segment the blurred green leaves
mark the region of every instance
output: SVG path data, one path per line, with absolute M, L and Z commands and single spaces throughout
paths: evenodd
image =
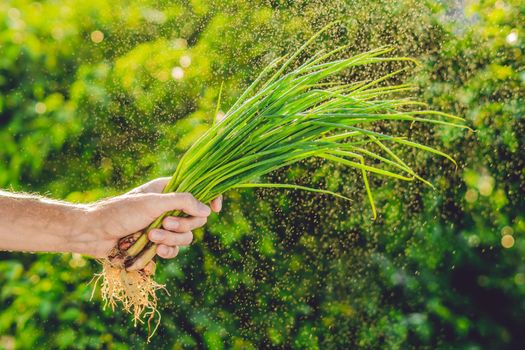
M 406 127 L 406 131 L 454 155 L 459 164 L 458 170 L 435 157 L 407 154 L 416 170 L 436 186 L 436 191 L 416 184 L 386 183 L 371 177 L 380 217 L 373 223 L 355 173 L 313 162 L 275 173 L 272 179 L 343 191 L 355 200 L 349 204 L 322 196 L 270 189 L 236 191 L 227 195 L 224 212 L 211 218 L 206 229 L 195 232 L 196 242 L 173 262 L 160 262 L 158 277 L 173 295 L 162 295 L 162 325 L 151 346 L 155 348 L 255 349 L 260 348 L 516 349 L 523 346 L 525 279 L 524 135 L 525 95 L 524 89 L 525 9 L 519 0 L 470 2 L 462 9 L 445 2 L 423 4 L 415 1 L 302 1 L 298 2 L 192 1 L 44 1 L 14 0 L 0 2 L 0 187 L 39 192 L 77 202 L 87 202 L 118 193 L 152 177 L 172 174 L 181 153 L 213 122 L 219 88 L 224 83 L 222 101 L 224 111 L 271 59 L 289 52 L 326 23 L 340 19 L 344 25 L 310 52 L 347 43 L 357 52 L 383 45 L 395 45 L 398 54 L 418 58 L 423 65 L 408 74 L 420 86 L 419 95 L 433 108 L 465 117 L 476 132 L 462 133 L 446 128 Z M 91 303 L 89 281 L 98 268 L 96 262 L 76 255 L 28 254 L 0 253 L 0 348 L 144 348 L 145 328 L 134 328 L 122 312 L 103 311 L 97 296 Z M 350 72 L 345 79 L 371 79 L 379 71 Z

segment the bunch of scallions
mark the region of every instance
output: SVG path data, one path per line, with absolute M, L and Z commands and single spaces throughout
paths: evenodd
M 370 173 L 405 181 L 419 180 L 430 185 L 413 171 L 391 148 L 396 145 L 418 149 L 445 157 L 454 162 L 450 156 L 433 148 L 409 140 L 403 136 L 373 131 L 373 126 L 386 123 L 423 122 L 465 128 L 460 118 L 444 113 L 425 109 L 424 104 L 402 96 L 415 88 L 411 84 L 388 85 L 387 80 L 402 71 L 395 71 L 371 81 L 342 82 L 336 78 L 343 71 L 391 61 L 414 61 L 405 57 L 385 57 L 392 49 L 383 47 L 342 59 L 333 59 L 336 54 L 340 54 L 348 47 L 341 47 L 329 52 L 319 52 L 299 65 L 298 58 L 308 45 L 329 27 L 329 25 L 316 34 L 293 54 L 275 60 L 268 65 L 230 108 L 223 118 L 208 129 L 183 155 L 164 192 L 189 192 L 205 204 L 231 189 L 253 187 L 285 188 L 310 191 L 346 199 L 342 194 L 292 184 L 254 183 L 264 175 L 281 168 L 311 158 L 319 158 L 358 170 L 361 174 L 374 217 L 376 213 L 367 176 Z M 113 308 L 121 303 L 124 310 L 132 313 L 135 324 L 148 318 L 148 324 L 158 313 L 156 291 L 162 288 L 144 268 L 155 257 L 156 245 L 148 239 L 148 231 L 159 227 L 166 216 L 180 216 L 181 212 L 169 212 L 161 216 L 142 231 L 123 239 L 127 244 L 118 245 L 107 259 L 102 260 L 103 271 L 95 277 L 97 281 L 102 280 L 101 289 L 103 300 Z

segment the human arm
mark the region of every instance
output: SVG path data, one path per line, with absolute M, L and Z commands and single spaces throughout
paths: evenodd
M 209 207 L 199 202 L 189 194 L 173 193 L 163 194 L 161 192 L 167 182 L 165 177 L 150 182 L 126 194 L 85 205 L 68 203 L 28 194 L 20 194 L 0 191 L 0 250 L 23 251 L 72 252 L 91 255 L 95 257 L 104 257 L 117 243 L 120 238 L 141 230 L 166 211 L 181 210 L 191 216 L 187 218 L 178 218 L 168 217 L 163 222 L 163 229 L 152 230 L 148 237 L 158 245 L 157 251 L 158 255 L 165 258 L 175 257 L 178 251 L 178 246 L 189 245 L 193 237 L 191 231 L 205 224 L 207 217 L 211 212 Z M 210 203 L 211 208 L 218 212 L 221 206 L 221 197 Z

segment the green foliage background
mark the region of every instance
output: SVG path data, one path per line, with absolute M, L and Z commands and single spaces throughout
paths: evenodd
M 273 179 L 343 191 L 355 200 L 350 204 L 316 195 L 276 190 L 239 191 L 227 194 L 224 212 L 211 218 L 205 230 L 195 232 L 196 242 L 174 261 L 159 265 L 158 280 L 167 284 L 172 296 L 162 295 L 162 324 L 150 347 L 173 349 L 195 348 L 222 349 L 293 348 L 432 349 L 516 349 L 525 346 L 522 334 L 525 324 L 525 173 L 524 169 L 525 113 L 525 5 L 521 0 L 472 1 L 454 3 L 409 1 L 182 1 L 53 1 L 5 0 L 0 3 L 0 187 L 35 192 L 76 202 L 88 202 L 118 193 L 157 176 L 170 175 L 183 151 L 212 123 L 220 83 L 224 83 L 223 109 L 227 108 L 271 59 L 291 51 L 322 26 L 339 18 L 343 23 L 316 43 L 310 52 L 346 43 L 356 52 L 386 44 L 396 46 L 396 54 L 414 56 L 423 64 L 404 76 L 420 85 L 419 97 L 433 108 L 465 117 L 476 133 L 417 125 L 387 126 L 445 150 L 458 160 L 459 168 L 431 156 L 406 152 L 411 165 L 436 186 L 436 191 L 417 183 L 398 183 L 373 179 L 379 218 L 373 222 L 358 176 L 345 170 L 312 162 L 273 174 Z M 120 349 L 145 347 L 146 327 L 133 328 L 128 315 L 103 309 L 99 299 L 89 303 L 91 289 L 87 284 L 99 267 L 91 259 L 71 254 L 27 254 L 0 252 L 0 348 L 98 348 Z M 192 59 L 181 80 L 172 78 L 172 69 L 187 61 Z M 349 73 L 349 78 L 370 78 L 380 72 L 369 69 Z M 500 241 L 505 234 L 515 239 L 514 246 L 505 250 Z M 103 41 L 98 42 L 95 31 L 103 32 Z

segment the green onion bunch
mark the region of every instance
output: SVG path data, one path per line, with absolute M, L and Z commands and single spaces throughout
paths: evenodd
M 426 109 L 424 104 L 402 96 L 415 88 L 409 84 L 388 85 L 388 80 L 404 70 L 393 71 L 374 80 L 347 83 L 338 78 L 344 71 L 387 62 L 406 61 L 408 66 L 415 61 L 405 57 L 387 57 L 392 48 L 382 47 L 346 58 L 334 59 L 348 49 L 345 45 L 329 52 L 322 51 L 302 63 L 298 62 L 308 45 L 325 31 L 327 27 L 315 35 L 293 54 L 273 60 L 229 109 L 222 119 L 209 128 L 184 154 L 164 192 L 189 192 L 197 199 L 206 203 L 231 189 L 251 187 L 285 188 L 311 191 L 346 199 L 344 195 L 326 190 L 290 184 L 261 183 L 257 180 L 276 170 L 310 158 L 318 158 L 356 169 L 361 173 L 374 217 L 376 212 L 367 175 L 371 173 L 404 181 L 418 180 L 431 185 L 419 176 L 393 151 L 393 146 L 400 145 L 436 154 L 455 161 L 445 153 L 398 135 L 374 131 L 378 123 L 387 126 L 391 122 L 421 122 L 465 128 L 460 118 L 444 113 Z M 156 245 L 148 239 L 148 231 L 160 227 L 164 216 L 181 216 L 180 212 L 166 213 L 141 232 L 133 235 L 134 242 L 128 249 L 119 251 L 119 258 L 123 261 L 122 270 L 141 270 L 155 257 Z

